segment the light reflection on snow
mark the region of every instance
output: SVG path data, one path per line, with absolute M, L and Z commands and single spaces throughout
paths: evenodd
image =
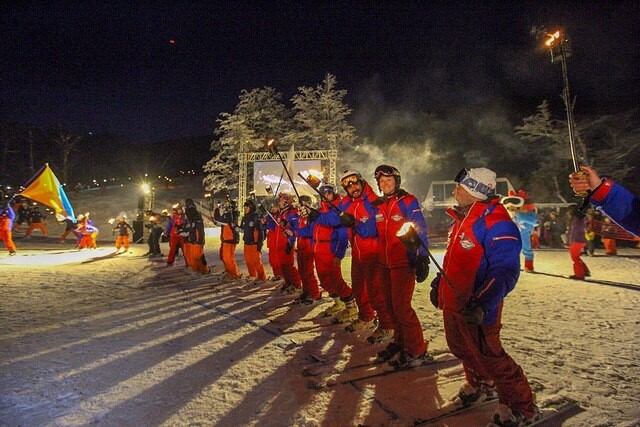
M 104 248 L 79 250 L 55 251 L 31 251 L 19 252 L 16 256 L 0 258 L 0 265 L 22 266 L 32 268 L 87 262 L 95 259 L 102 258 L 107 256 L 114 255 L 114 247 Z

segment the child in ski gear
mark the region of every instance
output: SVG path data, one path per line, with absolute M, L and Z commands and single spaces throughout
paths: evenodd
M 534 229 L 537 224 L 537 215 L 534 204 L 529 200 L 527 192 L 523 189 L 519 189 L 517 193 L 513 191 L 509 191 L 509 196 L 504 197 L 501 202 L 506 208 L 515 224 L 517 225 L 521 235 L 522 245 L 522 252 L 525 261 L 524 266 L 524 271 L 529 272 L 534 272 L 534 254 L 532 246 L 532 237 Z
M 239 242 L 239 237 L 237 221 L 239 214 L 234 203 L 229 201 L 223 214 L 218 206 L 214 211 L 214 219 L 221 228 L 221 232 L 220 236 L 221 242 L 221 247 L 220 251 L 226 274 L 232 279 L 236 279 L 242 277 L 235 259 L 235 253 L 236 247 Z
M 584 262 L 581 257 L 585 247 L 585 214 L 578 209 L 580 208 L 574 207 L 571 213 L 571 218 L 568 232 L 569 246 L 569 251 L 571 259 L 573 263 L 573 268 L 574 274 L 570 276 L 573 279 L 584 280 L 586 276 L 590 276 L 590 271 Z
M 204 255 L 203 248 L 205 243 L 204 224 L 201 214 L 198 211 L 192 199 L 185 199 L 185 222 L 182 228 L 181 233 L 185 234 L 184 239 L 184 254 L 187 264 L 193 271 L 205 274 L 210 272 Z
M 172 214 L 168 221 L 164 234 L 169 237 L 169 251 L 167 259 L 167 265 L 169 266 L 173 265 L 177 253 L 179 249 L 182 250 L 184 258 L 184 239 L 181 233 L 181 229 L 186 221 L 185 215 L 183 211 L 181 203 L 175 203 L 172 208 Z M 185 258 L 185 264 L 187 261 L 186 256 Z
M 16 247 L 14 241 L 13 243 L 12 234 L 13 222 L 16 217 L 15 213 L 11 206 L 8 205 L 0 211 L 0 239 L 4 244 L 10 255 L 16 255 Z
M 117 223 L 113 229 L 117 233 L 115 243 L 116 251 L 120 251 L 121 248 L 124 248 L 124 252 L 128 252 L 130 242 L 129 241 L 129 232 L 133 233 L 133 229 L 126 221 L 126 217 L 120 217 L 117 219 Z
M 79 239 L 78 244 L 78 249 L 85 249 L 87 248 L 96 249 L 97 245 L 95 236 L 97 236 L 98 228 L 93 225 L 90 221 L 86 214 L 78 216 L 78 225 L 75 231 L 78 235 Z
M 161 215 L 151 213 L 153 214 L 149 216 L 149 224 L 146 226 L 149 230 L 148 242 L 149 250 L 146 255 L 153 257 L 161 257 L 162 255 L 160 247 L 160 242 L 163 231 L 161 224 L 162 219 Z
M 575 192 L 591 191 L 589 201 L 595 206 L 599 208 L 608 216 L 619 225 L 636 236 L 640 236 L 640 197 L 633 194 L 621 185 L 608 178 L 601 178 L 594 169 L 584 165 L 580 167 L 582 173 L 574 173 L 570 175 L 570 184 Z
M 394 326 L 394 340 L 387 348 L 387 352 L 381 355 L 382 358 L 394 357 L 394 352 L 401 354 L 396 362 L 398 367 L 412 366 L 423 363 L 426 359 L 427 343 L 424 338 L 421 324 L 411 304 L 417 277 L 420 282 L 425 280 L 428 274 L 428 257 L 426 249 L 428 244 L 427 227 L 420 205 L 416 197 L 401 188 L 401 175 L 397 168 L 387 165 L 379 165 L 375 171 L 375 179 L 383 196 L 375 201 L 378 242 L 378 267 L 376 271 L 376 283 L 383 291 L 387 308 L 392 315 Z M 410 253 L 398 236 L 399 229 L 407 222 L 411 222 L 423 244 Z
M 48 231 L 46 225 L 44 221 L 44 216 L 40 210 L 38 206 L 34 206 L 31 210 L 29 220 L 29 226 L 25 234 L 25 237 L 30 237 L 32 233 L 35 229 L 40 230 L 44 237 L 48 236 Z
M 460 390 L 453 400 L 456 404 L 467 405 L 485 396 L 494 386 L 501 404 L 506 405 L 508 412 L 497 414 L 500 425 L 510 425 L 505 418 L 517 417 L 530 418 L 537 414 L 530 386 L 522 370 L 503 348 L 500 340 L 501 316 L 504 297 L 515 287 L 520 271 L 519 255 L 521 250 L 520 233 L 504 207 L 495 196 L 496 173 L 486 168 L 462 169 L 455 179 L 457 184 L 452 193 L 459 206 L 448 211 L 454 222 L 451 228 L 443 265 L 444 275 L 438 274 L 432 283 L 431 300 L 433 304 L 443 310 L 445 336 L 451 352 L 462 361 L 467 383 Z
M 244 215 L 241 221 L 240 228 L 243 233 L 244 251 L 244 256 L 250 277 L 262 281 L 267 280 L 261 258 L 261 252 L 264 239 L 264 231 L 258 215 L 255 203 L 251 200 L 247 200 L 244 204 Z

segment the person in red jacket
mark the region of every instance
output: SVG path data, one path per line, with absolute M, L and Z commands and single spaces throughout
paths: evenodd
M 272 247 L 270 249 L 270 256 L 273 251 L 273 256 L 272 260 L 274 267 L 274 272 L 279 271 L 284 279 L 284 283 L 281 288 L 282 292 L 291 293 L 302 287 L 300 275 L 298 270 L 295 265 L 294 252 L 296 240 L 296 231 L 298 227 L 299 215 L 297 210 L 293 205 L 293 196 L 285 191 L 278 193 L 278 200 L 279 212 L 278 216 L 273 218 L 277 221 L 277 224 L 272 221 L 266 224 L 270 232 L 274 232 Z
M 326 290 L 334 300 L 334 305 L 325 310 L 323 316 L 332 316 L 335 323 L 350 323 L 358 319 L 358 311 L 352 289 L 344 280 L 341 270 L 341 261 L 344 257 L 348 243 L 348 229 L 342 225 L 334 226 L 325 225 L 320 222 L 316 222 L 317 216 L 328 212 L 333 209 L 330 205 L 337 206 L 340 202 L 340 198 L 335 192 L 335 188 L 328 184 L 324 184 L 318 189 L 324 196 L 317 213 L 312 219 L 313 225 L 313 248 L 315 265 L 322 288 Z
M 376 210 L 376 221 L 378 236 L 378 267 L 376 271 L 376 281 L 383 291 L 387 308 L 392 314 L 394 322 L 394 340 L 378 355 L 380 359 L 389 361 L 398 368 L 417 366 L 426 362 L 429 358 L 421 324 L 411 304 L 416 281 L 423 282 L 428 275 L 427 226 L 420 206 L 415 196 L 400 188 L 401 176 L 397 168 L 387 165 L 379 165 L 375 171 L 375 178 L 383 196 L 374 203 Z M 398 232 L 408 222 L 412 224 L 423 244 L 411 253 L 398 236 Z M 398 358 L 393 360 L 398 354 Z
M 168 222 L 164 233 L 169 239 L 169 251 L 167 259 L 167 266 L 172 266 L 174 262 L 178 250 L 181 249 L 184 257 L 184 239 L 180 234 L 180 230 L 186 221 L 186 218 L 180 203 L 175 203 L 172 208 L 172 214 Z M 185 258 L 185 264 L 187 261 L 186 256 Z
M 282 279 L 282 273 L 279 264 L 276 263 L 276 257 L 275 242 L 277 239 L 277 231 L 276 229 L 277 225 L 274 219 L 278 217 L 280 211 L 278 206 L 275 204 L 269 208 L 270 215 L 267 215 L 263 218 L 262 222 L 267 232 L 267 238 L 268 260 L 272 270 L 272 276 L 268 279 L 271 281 L 278 281 Z
M 452 399 L 452 405 L 461 407 L 468 406 L 497 392 L 499 401 L 493 421 L 496 426 L 518 426 L 538 415 L 532 392 L 522 368 L 505 352 L 500 339 L 501 319 L 504 297 L 514 288 L 520 273 L 521 234 L 505 208 L 495 195 L 496 173 L 486 168 L 462 169 L 455 179 L 457 184 L 452 193 L 459 206 L 448 211 L 454 222 L 451 228 L 443 265 L 444 274 L 439 274 L 432 283 L 430 296 L 432 304 L 443 311 L 444 328 L 447 343 L 452 353 L 462 361 L 466 382 Z
M 313 224 L 310 223 L 309 216 L 314 210 L 311 197 L 306 195 L 301 195 L 299 199 L 300 205 L 299 209 L 300 215 L 297 233 L 296 252 L 297 264 L 301 278 L 303 291 L 297 301 L 302 304 L 309 305 L 321 299 L 321 293 L 315 271 L 313 240 Z

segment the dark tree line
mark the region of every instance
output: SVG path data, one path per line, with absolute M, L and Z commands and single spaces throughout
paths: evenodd
M 61 182 L 73 185 L 77 183 L 90 183 L 93 179 L 139 177 L 146 173 L 150 176 L 162 175 L 175 176 L 182 170 L 200 170 L 203 159 L 207 157 L 210 140 L 209 136 L 184 138 L 164 141 L 150 144 L 136 144 L 121 136 L 110 134 L 90 134 L 80 135 L 70 131 L 61 125 L 46 128 L 14 122 L 0 122 L 0 184 L 20 185 L 26 181 L 45 163 L 49 163 Z

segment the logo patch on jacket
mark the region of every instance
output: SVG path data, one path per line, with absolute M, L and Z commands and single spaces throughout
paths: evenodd
M 376 213 L 376 222 L 383 222 L 384 220 L 384 215 L 382 213 L 378 213 L 377 215 Z
M 459 238 L 460 238 L 460 243 L 463 249 L 468 250 L 470 250 L 475 247 L 475 245 L 472 240 L 469 239 L 465 237 L 464 233 L 462 233 Z
M 396 222 L 398 222 L 402 220 L 403 220 L 403 216 L 399 215 L 395 214 L 397 215 L 394 215 L 390 218 Z
M 369 217 L 367 216 L 360 218 L 360 222 L 365 223 L 369 220 Z

